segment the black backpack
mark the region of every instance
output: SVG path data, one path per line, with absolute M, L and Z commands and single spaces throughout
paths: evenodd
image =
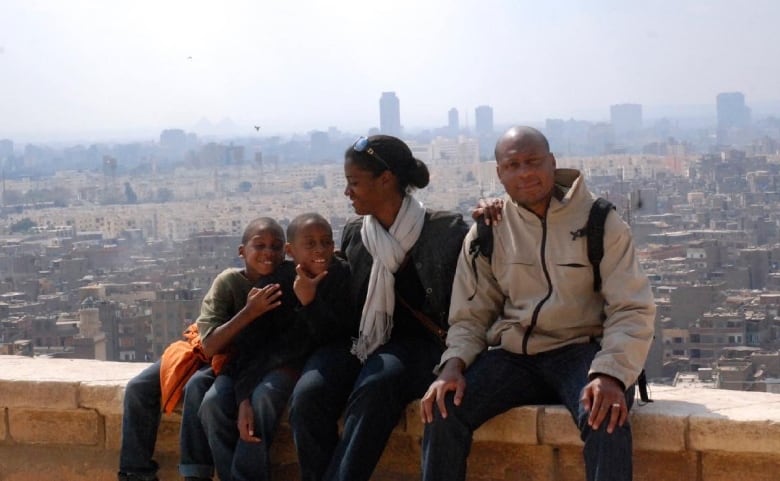
M 592 205 L 587 222 L 585 226 L 571 233 L 574 239 L 578 237 L 586 237 L 588 258 L 593 270 L 594 284 L 594 292 L 600 292 L 602 285 L 602 280 L 600 270 L 600 263 L 604 254 L 604 248 L 603 241 L 606 219 L 610 211 L 615 209 L 615 205 L 600 196 Z M 492 257 L 493 247 L 493 229 L 485 223 L 484 219 L 480 217 L 477 222 L 477 237 L 470 242 L 469 253 L 472 257 L 472 270 L 476 273 L 476 259 L 478 255 L 482 255 L 488 259 Z M 640 372 L 637 382 L 641 403 L 653 402 L 649 397 L 645 369 Z M 476 293 L 476 287 L 475 292 L 469 299 L 473 298 Z

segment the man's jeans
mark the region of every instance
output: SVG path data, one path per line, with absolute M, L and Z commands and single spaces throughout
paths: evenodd
M 129 381 L 125 389 L 119 469 L 120 473 L 131 474 L 140 479 L 155 480 L 158 466 L 153 457 L 161 415 L 160 361 L 158 361 L 145 369 Z M 189 396 L 185 395 L 184 408 L 182 418 L 182 432 L 195 433 L 202 430 L 198 416 L 184 415 L 188 412 L 187 399 L 193 400 L 204 393 L 213 378 L 213 373 L 208 365 L 195 373 L 188 382 L 187 386 L 199 386 L 192 389 Z M 190 442 L 182 444 L 182 461 L 187 460 L 195 464 L 211 464 L 210 452 L 204 435 L 199 438 L 191 434 Z M 197 405 L 201 404 L 198 398 Z
M 513 407 L 536 404 L 564 404 L 571 414 L 580 430 L 585 445 L 583 451 L 588 481 L 626 481 L 632 478 L 632 438 L 629 422 L 615 429 L 612 434 L 606 432 L 607 422 L 603 422 L 597 431 L 591 430 L 587 423 L 588 416 L 580 402 L 581 391 L 587 383 L 588 371 L 592 360 L 600 348 L 596 342 L 569 346 L 532 356 L 513 354 L 501 349 L 485 351 L 466 371 L 466 390 L 460 406 L 453 406 L 453 392 L 446 397 L 447 419 L 442 419 L 437 408 L 434 422 L 426 425 L 423 442 L 423 481 L 461 481 L 466 479 L 466 462 L 470 449 L 473 431 L 489 419 Z M 632 385 L 625 393 L 628 408 L 633 404 L 634 388 Z
M 206 432 L 220 480 L 227 481 L 270 480 L 270 464 L 269 451 L 280 420 L 297 378 L 289 369 L 278 369 L 267 373 L 252 392 L 251 401 L 254 416 L 255 436 L 261 439 L 261 443 L 250 443 L 240 440 L 237 425 L 238 411 L 233 379 L 226 375 L 219 375 L 211 388 L 206 394 L 200 408 L 200 417 Z
M 302 481 L 368 481 L 399 418 L 408 403 L 421 396 L 434 379 L 432 369 L 437 363 L 442 352 L 433 339 L 419 336 L 391 340 L 379 348 L 362 365 L 350 351 L 349 343 L 330 345 L 319 349 L 308 360 L 291 399 L 290 420 L 299 460 Z M 345 405 L 343 436 L 338 439 L 338 420 Z

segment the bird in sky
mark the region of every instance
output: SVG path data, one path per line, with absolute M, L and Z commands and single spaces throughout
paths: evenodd
M 254 126 L 255 130 L 259 132 L 260 126 L 256 125 Z

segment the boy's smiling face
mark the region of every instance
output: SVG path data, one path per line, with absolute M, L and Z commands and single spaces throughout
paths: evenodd
M 302 267 L 302 268 L 308 275 L 313 277 L 325 271 L 330 264 L 334 253 L 334 243 L 331 227 L 315 219 L 311 219 L 298 228 L 294 238 L 287 246 L 288 255 L 293 258 L 294 262 Z
M 255 282 L 262 276 L 272 274 L 277 267 L 281 264 L 284 259 L 284 239 L 280 236 L 280 232 L 272 228 L 261 228 L 244 244 L 239 247 L 239 256 L 244 259 L 246 275 L 250 281 Z

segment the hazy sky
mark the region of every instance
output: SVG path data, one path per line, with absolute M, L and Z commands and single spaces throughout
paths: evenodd
M 378 125 L 378 101 L 382 91 L 394 90 L 400 98 L 402 124 L 406 127 L 445 125 L 448 108 L 455 107 L 472 122 L 475 105 L 493 105 L 496 122 L 541 121 L 549 117 L 607 119 L 610 104 L 629 102 L 646 105 L 713 104 L 717 92 L 741 90 L 749 103 L 780 100 L 780 0 L 569 0 L 563 1 L 491 0 L 275 1 L 121 0 L 0 0 L 0 136 L 37 138 L 149 132 L 168 127 L 190 128 L 203 117 L 215 123 L 226 117 L 249 130 L 257 123 L 265 134 L 336 127 L 359 132 Z

